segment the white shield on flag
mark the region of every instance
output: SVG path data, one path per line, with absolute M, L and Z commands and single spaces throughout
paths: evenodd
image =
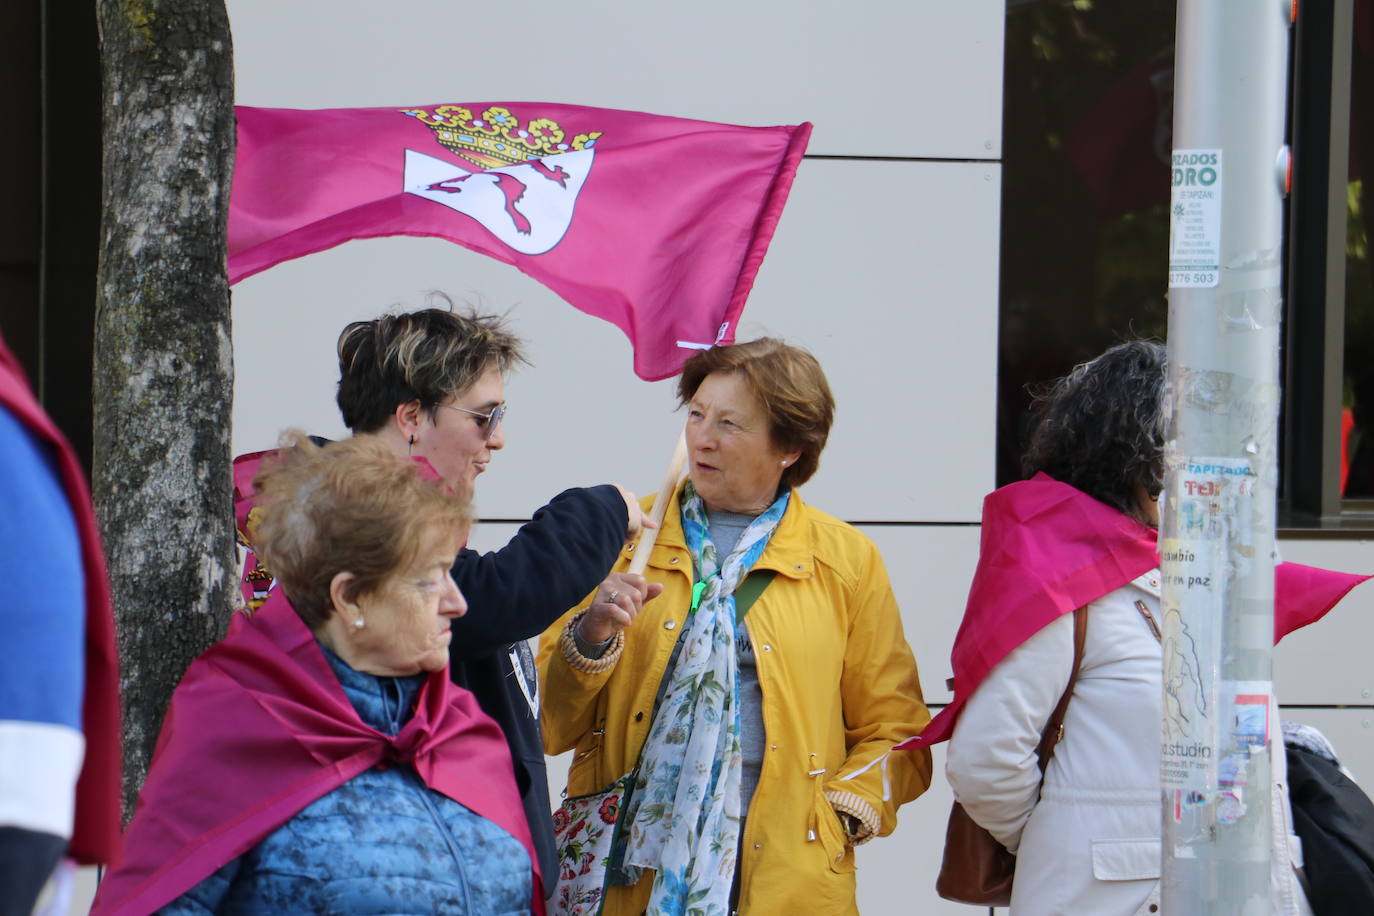
M 561 241 L 571 222 L 577 197 L 589 173 L 596 150 L 576 150 L 508 166 L 475 172 L 414 150 L 406 149 L 403 190 L 474 218 L 504 244 L 525 255 L 537 255 L 549 251 Z

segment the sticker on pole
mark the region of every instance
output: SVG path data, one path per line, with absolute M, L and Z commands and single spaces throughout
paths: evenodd
M 1222 178 L 1222 152 L 1219 148 L 1218 149 L 1174 150 L 1172 155 L 1169 288 L 1209 288 L 1218 286 L 1220 277 Z
M 1222 784 L 1231 792 L 1227 811 L 1244 813 L 1243 791 L 1252 746 L 1268 741 L 1268 688 L 1256 683 L 1222 686 L 1213 659 L 1220 657 L 1221 624 L 1226 612 L 1227 570 L 1238 562 L 1230 553 L 1251 525 L 1257 477 L 1249 460 L 1222 457 L 1198 457 L 1173 460 L 1168 478 L 1169 535 L 1160 537 L 1163 677 L 1162 786 L 1174 791 L 1175 819 L 1182 818 L 1191 806 L 1206 804 Z

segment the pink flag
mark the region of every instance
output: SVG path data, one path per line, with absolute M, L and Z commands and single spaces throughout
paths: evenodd
M 777 223 L 812 125 L 757 128 L 566 105 L 504 102 L 404 108 L 302 110 L 238 107 L 238 159 L 231 196 L 228 269 L 231 283 L 289 259 L 326 249 L 351 239 L 398 235 L 441 237 L 520 268 L 580 310 L 612 322 L 626 333 L 635 348 L 635 373 L 649 381 L 672 376 L 695 347 L 733 341 L 737 321 Z

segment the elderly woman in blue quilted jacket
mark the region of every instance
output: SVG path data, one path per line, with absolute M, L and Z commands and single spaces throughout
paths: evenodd
M 448 675 L 450 625 L 467 607 L 449 572 L 467 531 L 466 502 L 443 486 L 426 462 L 404 458 L 365 436 L 320 449 L 301 437 L 255 479 L 261 513 L 254 540 L 282 585 L 251 618 L 236 617 L 227 637 L 194 662 L 173 698 L 125 847 L 125 861 L 103 882 L 93 912 L 188 914 L 508 914 L 543 913 L 543 899 L 509 752 L 499 729 Z

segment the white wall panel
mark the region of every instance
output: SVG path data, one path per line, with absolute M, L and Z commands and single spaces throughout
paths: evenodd
M 832 513 L 853 521 L 978 521 L 982 498 L 994 483 L 1000 165 L 996 164 L 808 161 L 800 168 L 789 204 L 741 324 L 741 339 L 772 332 L 812 349 L 826 369 L 837 399 L 837 420 L 819 473 L 806 489 L 808 498 Z M 856 194 L 858 188 L 882 189 L 872 194 Z
M 1365 583 L 1357 587 L 1323 619 L 1288 636 L 1276 648 L 1274 660 L 1275 693 L 1281 704 L 1349 704 L 1374 705 L 1374 669 L 1369 658 L 1374 644 L 1374 583 Z M 1278 544 L 1282 558 L 1294 562 L 1351 572 L 1374 573 L 1374 542 L 1346 540 L 1285 540 Z
M 769 332 L 814 350 L 826 370 L 837 398 L 837 421 L 819 474 L 807 488 L 807 497 L 841 518 L 869 521 L 977 521 L 981 498 L 993 483 L 999 165 L 992 164 L 825 161 L 805 161 L 741 325 L 741 340 Z M 646 383 L 633 376 L 629 344 L 617 328 L 579 312 L 513 268 L 438 239 L 395 238 L 358 241 L 271 268 L 234 286 L 233 309 L 236 368 L 233 441 L 238 452 L 270 447 L 280 429 L 294 424 L 323 435 L 343 434 L 332 394 L 338 378 L 333 343 L 349 320 L 376 316 L 395 303 L 418 308 L 426 289 L 440 288 L 492 311 L 510 310 L 516 331 L 529 343 L 535 367 L 515 373 L 509 384 L 508 443 L 479 485 L 477 511 L 490 518 L 524 518 L 563 487 L 615 480 L 640 493 L 656 491 L 679 424 L 670 382 Z M 882 195 L 857 195 L 860 187 L 882 187 Z
M 596 0 L 574 4 L 533 3 L 460 4 L 445 0 L 404 0 L 383 7 L 367 2 L 332 2 L 323 6 L 269 0 L 229 0 L 240 105 L 303 108 L 383 106 L 485 100 L 565 102 L 747 124 L 816 123 L 813 153 L 941 158 L 1000 158 L 1003 0 L 852 2 L 841 0 L 700 0 L 689 5 Z
M 883 556 L 902 614 L 904 632 L 917 660 L 926 703 L 946 704 L 952 697 L 945 683 L 951 675 L 950 652 L 963 614 L 969 585 L 977 562 L 980 528 L 976 526 L 859 526 L 877 544 Z
M 875 839 L 856 850 L 858 907 L 864 916 L 975 916 L 987 912 L 986 908 L 973 908 L 941 899 L 934 890 L 943 851 L 946 822 L 953 796 L 944 776 L 945 744 L 934 747 L 932 755 L 934 776 L 930 789 L 921 797 L 899 809 L 897 827 L 890 836 Z

